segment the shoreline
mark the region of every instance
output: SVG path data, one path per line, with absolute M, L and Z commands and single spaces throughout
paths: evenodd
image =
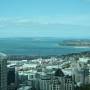
M 38 56 L 24 55 L 8 55 L 8 60 L 27 60 L 25 59 L 29 60 L 41 58 L 46 59 L 48 59 L 52 57 L 61 58 L 66 58 L 74 56 L 78 57 L 76 58 L 84 56 L 87 57 L 87 56 L 90 57 L 90 51 L 86 51 L 84 52 L 76 53 L 72 53 L 60 55 L 52 55 L 42 56 Z

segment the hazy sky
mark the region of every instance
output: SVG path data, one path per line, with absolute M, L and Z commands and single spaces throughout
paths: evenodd
M 0 0 L 0 37 L 36 37 L 58 37 L 71 38 L 69 37 L 75 38 L 73 37 L 80 38 L 90 38 L 90 0 Z

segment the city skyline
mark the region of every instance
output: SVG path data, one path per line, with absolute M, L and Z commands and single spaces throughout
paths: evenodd
M 90 9 L 90 0 L 55 0 L 26 0 L 28 1 L 22 0 L 8 0 L 10 1 L 5 0 L 1 0 L 0 3 L 0 38 L 5 37 L 5 38 L 8 37 L 51 37 L 68 38 L 90 38 Z

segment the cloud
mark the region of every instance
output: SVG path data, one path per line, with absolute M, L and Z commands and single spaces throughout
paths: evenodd
M 10 27 L 8 28 L 12 27 L 13 29 L 13 27 L 20 28 L 26 28 L 39 27 L 52 26 L 50 27 L 55 26 L 60 26 L 60 28 L 62 24 L 63 25 L 69 26 L 67 25 L 71 26 L 69 25 L 73 26 L 71 25 L 76 26 L 80 26 L 84 27 L 82 26 L 89 27 L 90 27 L 90 19 L 89 15 L 80 15 L 76 16 L 62 16 L 48 17 L 1 17 L 0 20 L 0 28 L 5 28 Z

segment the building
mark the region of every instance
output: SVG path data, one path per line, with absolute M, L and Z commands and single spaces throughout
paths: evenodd
M 48 75 L 50 76 L 46 75 L 42 75 L 44 76 L 40 79 L 40 90 L 74 90 L 74 80 L 72 76 L 66 75 L 68 76 L 64 75 L 64 74 L 61 69 L 60 69 L 56 70 L 56 71 L 54 75 Z
M 5 54 L 1 53 L 0 54 L 0 90 L 7 90 L 7 59 L 6 61 L 7 57 Z
M 74 90 L 74 78 L 71 76 L 67 75 L 66 77 L 65 75 L 64 81 L 65 79 L 64 86 L 64 90 Z
M 11 66 L 13 67 L 8 67 L 7 76 L 7 88 L 8 86 L 7 90 L 17 90 L 17 83 L 16 79 L 18 79 L 18 77 L 16 77 L 15 71 L 15 67 Z
M 75 76 L 75 81 L 79 87 L 80 86 L 83 85 L 81 86 L 89 84 L 89 69 L 87 65 L 87 62 L 85 60 L 81 59 L 77 62 L 73 64 L 75 65 L 72 67 L 73 73 Z
M 40 90 L 53 90 L 51 89 L 52 87 L 51 77 L 47 75 L 42 75 L 39 81 L 40 83 Z
M 61 69 L 57 69 L 55 73 L 55 75 L 52 80 L 53 80 L 53 85 L 52 90 L 64 90 L 64 74 Z

